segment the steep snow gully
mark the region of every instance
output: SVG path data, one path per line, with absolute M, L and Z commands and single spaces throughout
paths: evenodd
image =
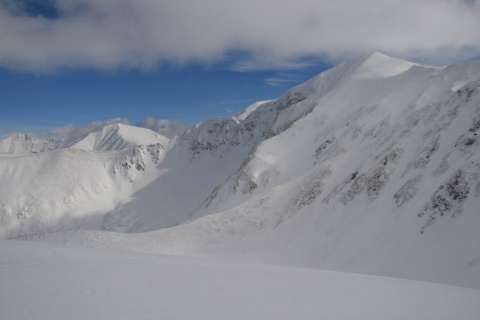
M 0 187 L 0 231 L 3 237 L 76 244 L 176 255 L 197 255 L 310 267 L 404 278 L 480 288 L 480 61 L 466 62 L 443 67 L 428 67 L 374 53 L 347 61 L 290 90 L 276 100 L 257 103 L 236 117 L 210 119 L 173 138 L 159 137 L 149 130 L 125 126 L 93 133 L 77 144 L 52 150 L 47 144 L 26 139 L 21 143 L 11 137 L 1 142 L 0 169 L 1 180 L 10 182 Z

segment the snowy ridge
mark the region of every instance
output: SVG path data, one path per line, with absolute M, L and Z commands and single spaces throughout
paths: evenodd
M 192 128 L 177 138 L 159 164 L 158 178 L 132 195 L 132 199 L 110 211 L 99 228 L 123 233 L 87 230 L 30 236 L 25 238 L 40 240 L 181 255 L 210 255 L 244 260 L 261 261 L 424 280 L 480 288 L 480 258 L 478 245 L 480 241 L 478 208 L 480 199 L 480 142 L 477 134 L 480 127 L 480 62 L 461 63 L 443 68 L 433 68 L 397 60 L 375 53 L 345 62 L 288 91 L 279 99 L 262 104 L 241 121 L 231 118 L 214 118 Z
M 246 109 L 235 116 L 232 118 L 238 122 L 245 120 L 249 115 L 260 107 L 268 102 L 270 102 L 273 100 L 267 100 L 265 101 L 259 101 L 252 104 L 246 108 Z

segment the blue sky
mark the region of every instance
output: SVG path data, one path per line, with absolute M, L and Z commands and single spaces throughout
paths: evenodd
M 279 96 L 290 87 L 300 83 L 329 67 L 327 64 L 312 65 L 305 69 L 285 71 L 258 71 L 240 72 L 227 70 L 221 65 L 208 67 L 196 64 L 182 67 L 160 67 L 154 70 L 80 70 L 58 71 L 52 74 L 34 74 L 0 69 L 0 103 L 2 131 L 27 131 L 31 132 L 48 131 L 52 128 L 68 125 L 82 125 L 95 120 L 105 120 L 117 117 L 129 118 L 133 123 L 139 122 L 149 115 L 158 118 L 179 120 L 191 124 L 216 116 L 226 116 L 236 114 L 255 101 L 272 99 Z
M 135 124 L 148 116 L 179 120 L 191 124 L 211 117 L 233 115 L 256 101 L 276 98 L 289 88 L 352 56 L 375 50 L 400 58 L 435 65 L 471 59 L 480 56 L 480 1 L 464 0 L 366 0 L 355 2 L 348 0 L 205 0 L 201 1 L 177 0 L 0 0 L 0 134 L 16 131 L 31 132 L 45 132 L 68 125 L 81 126 L 92 121 L 123 117 Z

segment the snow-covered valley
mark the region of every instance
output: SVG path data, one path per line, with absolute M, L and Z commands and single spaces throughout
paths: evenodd
M 477 319 L 480 314 L 478 307 L 480 283 L 480 129 L 480 62 L 466 62 L 444 67 L 428 67 L 374 53 L 345 62 L 286 92 L 280 99 L 254 104 L 235 117 L 210 119 L 177 136 L 168 138 L 149 130 L 119 124 L 107 126 L 72 144 L 55 144 L 16 134 L 0 141 L 0 179 L 7 182 L 0 185 L 0 233 L 1 237 L 57 243 L 45 244 L 2 241 L 2 279 L 16 279 L 38 264 L 47 279 L 57 279 L 53 275 L 78 264 L 78 277 L 88 282 L 68 288 L 56 282 L 45 298 L 47 304 L 66 289 L 65 299 L 80 295 L 92 304 L 96 298 L 88 289 L 103 295 L 98 301 L 107 305 L 107 290 L 118 292 L 115 302 L 128 301 L 126 287 L 135 287 L 135 295 L 158 296 L 158 287 L 133 286 L 126 283 L 110 285 L 132 263 L 136 272 L 151 275 L 152 282 L 169 288 L 157 298 L 165 303 L 156 305 L 152 297 L 142 300 L 144 310 L 171 312 L 166 318 L 202 318 L 183 310 L 183 305 L 167 304 L 174 296 L 167 293 L 187 294 L 187 277 L 204 289 L 217 273 L 218 294 L 189 300 L 187 307 L 211 318 L 314 318 L 323 309 L 326 318 L 351 319 L 352 312 L 362 318 Z M 245 280 L 238 268 L 249 274 L 254 287 L 247 300 L 261 302 L 257 314 L 235 309 L 250 288 L 238 289 Z M 378 277 L 302 269 L 252 265 L 245 263 L 267 263 L 374 275 Z M 152 270 L 158 267 L 165 273 L 180 267 L 170 283 Z M 385 278 L 379 276 L 410 279 L 471 288 L 475 290 Z M 80 274 L 80 268 L 91 269 L 101 281 L 97 284 Z M 374 301 L 386 307 L 374 315 L 364 307 Z M 225 307 L 208 314 L 209 300 L 222 301 Z M 300 294 L 298 303 L 286 299 L 281 288 Z M 6 305 L 11 319 L 22 318 L 3 297 L 0 302 Z M 112 261 L 102 260 L 102 249 L 112 249 Z M 43 308 L 41 302 L 29 302 L 33 311 Z M 64 316 L 43 310 L 44 318 Z M 154 256 L 150 253 L 185 256 L 189 258 Z M 116 318 L 130 318 L 120 307 Z M 344 296 L 345 300 L 335 308 L 330 305 Z M 197 260 L 191 256 L 209 257 L 214 260 Z M 365 282 L 379 289 L 367 291 Z M 278 293 L 269 297 L 262 289 Z M 11 281 L 0 294 L 5 297 Z M 229 259 L 237 262 L 219 262 L 215 259 Z M 283 306 L 273 311 L 269 304 Z M 25 270 L 9 267 L 16 263 Z M 77 248 L 80 244 L 97 249 Z M 115 250 L 138 251 L 131 254 Z M 113 269 L 111 277 L 103 275 Z

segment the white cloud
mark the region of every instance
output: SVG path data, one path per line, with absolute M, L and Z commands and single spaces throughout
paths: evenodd
M 185 124 L 176 120 L 169 120 L 152 117 L 147 117 L 141 122 L 134 124 L 127 118 L 118 117 L 102 121 L 93 121 L 87 124 L 80 126 L 67 125 L 60 127 L 40 127 L 24 126 L 16 127 L 15 130 L 8 130 L 4 132 L 0 132 L 0 136 L 12 133 L 13 132 L 24 132 L 47 139 L 62 140 L 68 145 L 72 144 L 86 137 L 90 133 L 100 131 L 107 125 L 119 123 L 128 125 L 132 125 L 152 130 L 168 137 L 172 137 L 182 133 L 190 127 Z
M 114 118 L 109 120 L 101 121 L 93 121 L 85 125 L 77 127 L 70 125 L 55 128 L 51 129 L 48 133 L 39 135 L 44 138 L 53 139 L 60 139 L 66 141 L 68 145 L 68 143 L 73 143 L 82 139 L 86 137 L 89 133 L 99 131 L 104 127 L 110 124 L 120 123 L 125 124 L 130 124 L 130 120 L 126 118 Z
M 173 120 L 160 119 L 152 117 L 147 117 L 141 122 L 135 125 L 140 127 L 147 128 L 165 136 L 170 137 L 181 134 L 189 128 L 187 125 L 179 121 Z
M 226 53 L 238 50 L 249 54 L 249 59 L 235 62 L 231 68 L 242 70 L 265 68 L 293 68 L 301 66 L 304 56 L 320 56 L 327 59 L 340 60 L 357 53 L 374 50 L 379 50 L 399 57 L 420 59 L 438 62 L 472 58 L 480 55 L 480 6 L 477 1 L 465 0 L 296 0 L 202 0 L 53 0 L 60 15 L 56 20 L 22 14 L 22 9 L 11 0 L 0 0 L 0 67 L 40 72 L 72 67 L 86 67 L 113 69 L 118 67 L 151 68 L 160 63 L 184 64 L 189 62 L 214 63 L 224 58 Z
M 268 85 L 276 87 L 289 86 L 291 86 L 293 82 L 294 83 L 298 81 L 297 80 L 285 78 L 275 77 L 270 77 L 265 79 L 265 83 Z

